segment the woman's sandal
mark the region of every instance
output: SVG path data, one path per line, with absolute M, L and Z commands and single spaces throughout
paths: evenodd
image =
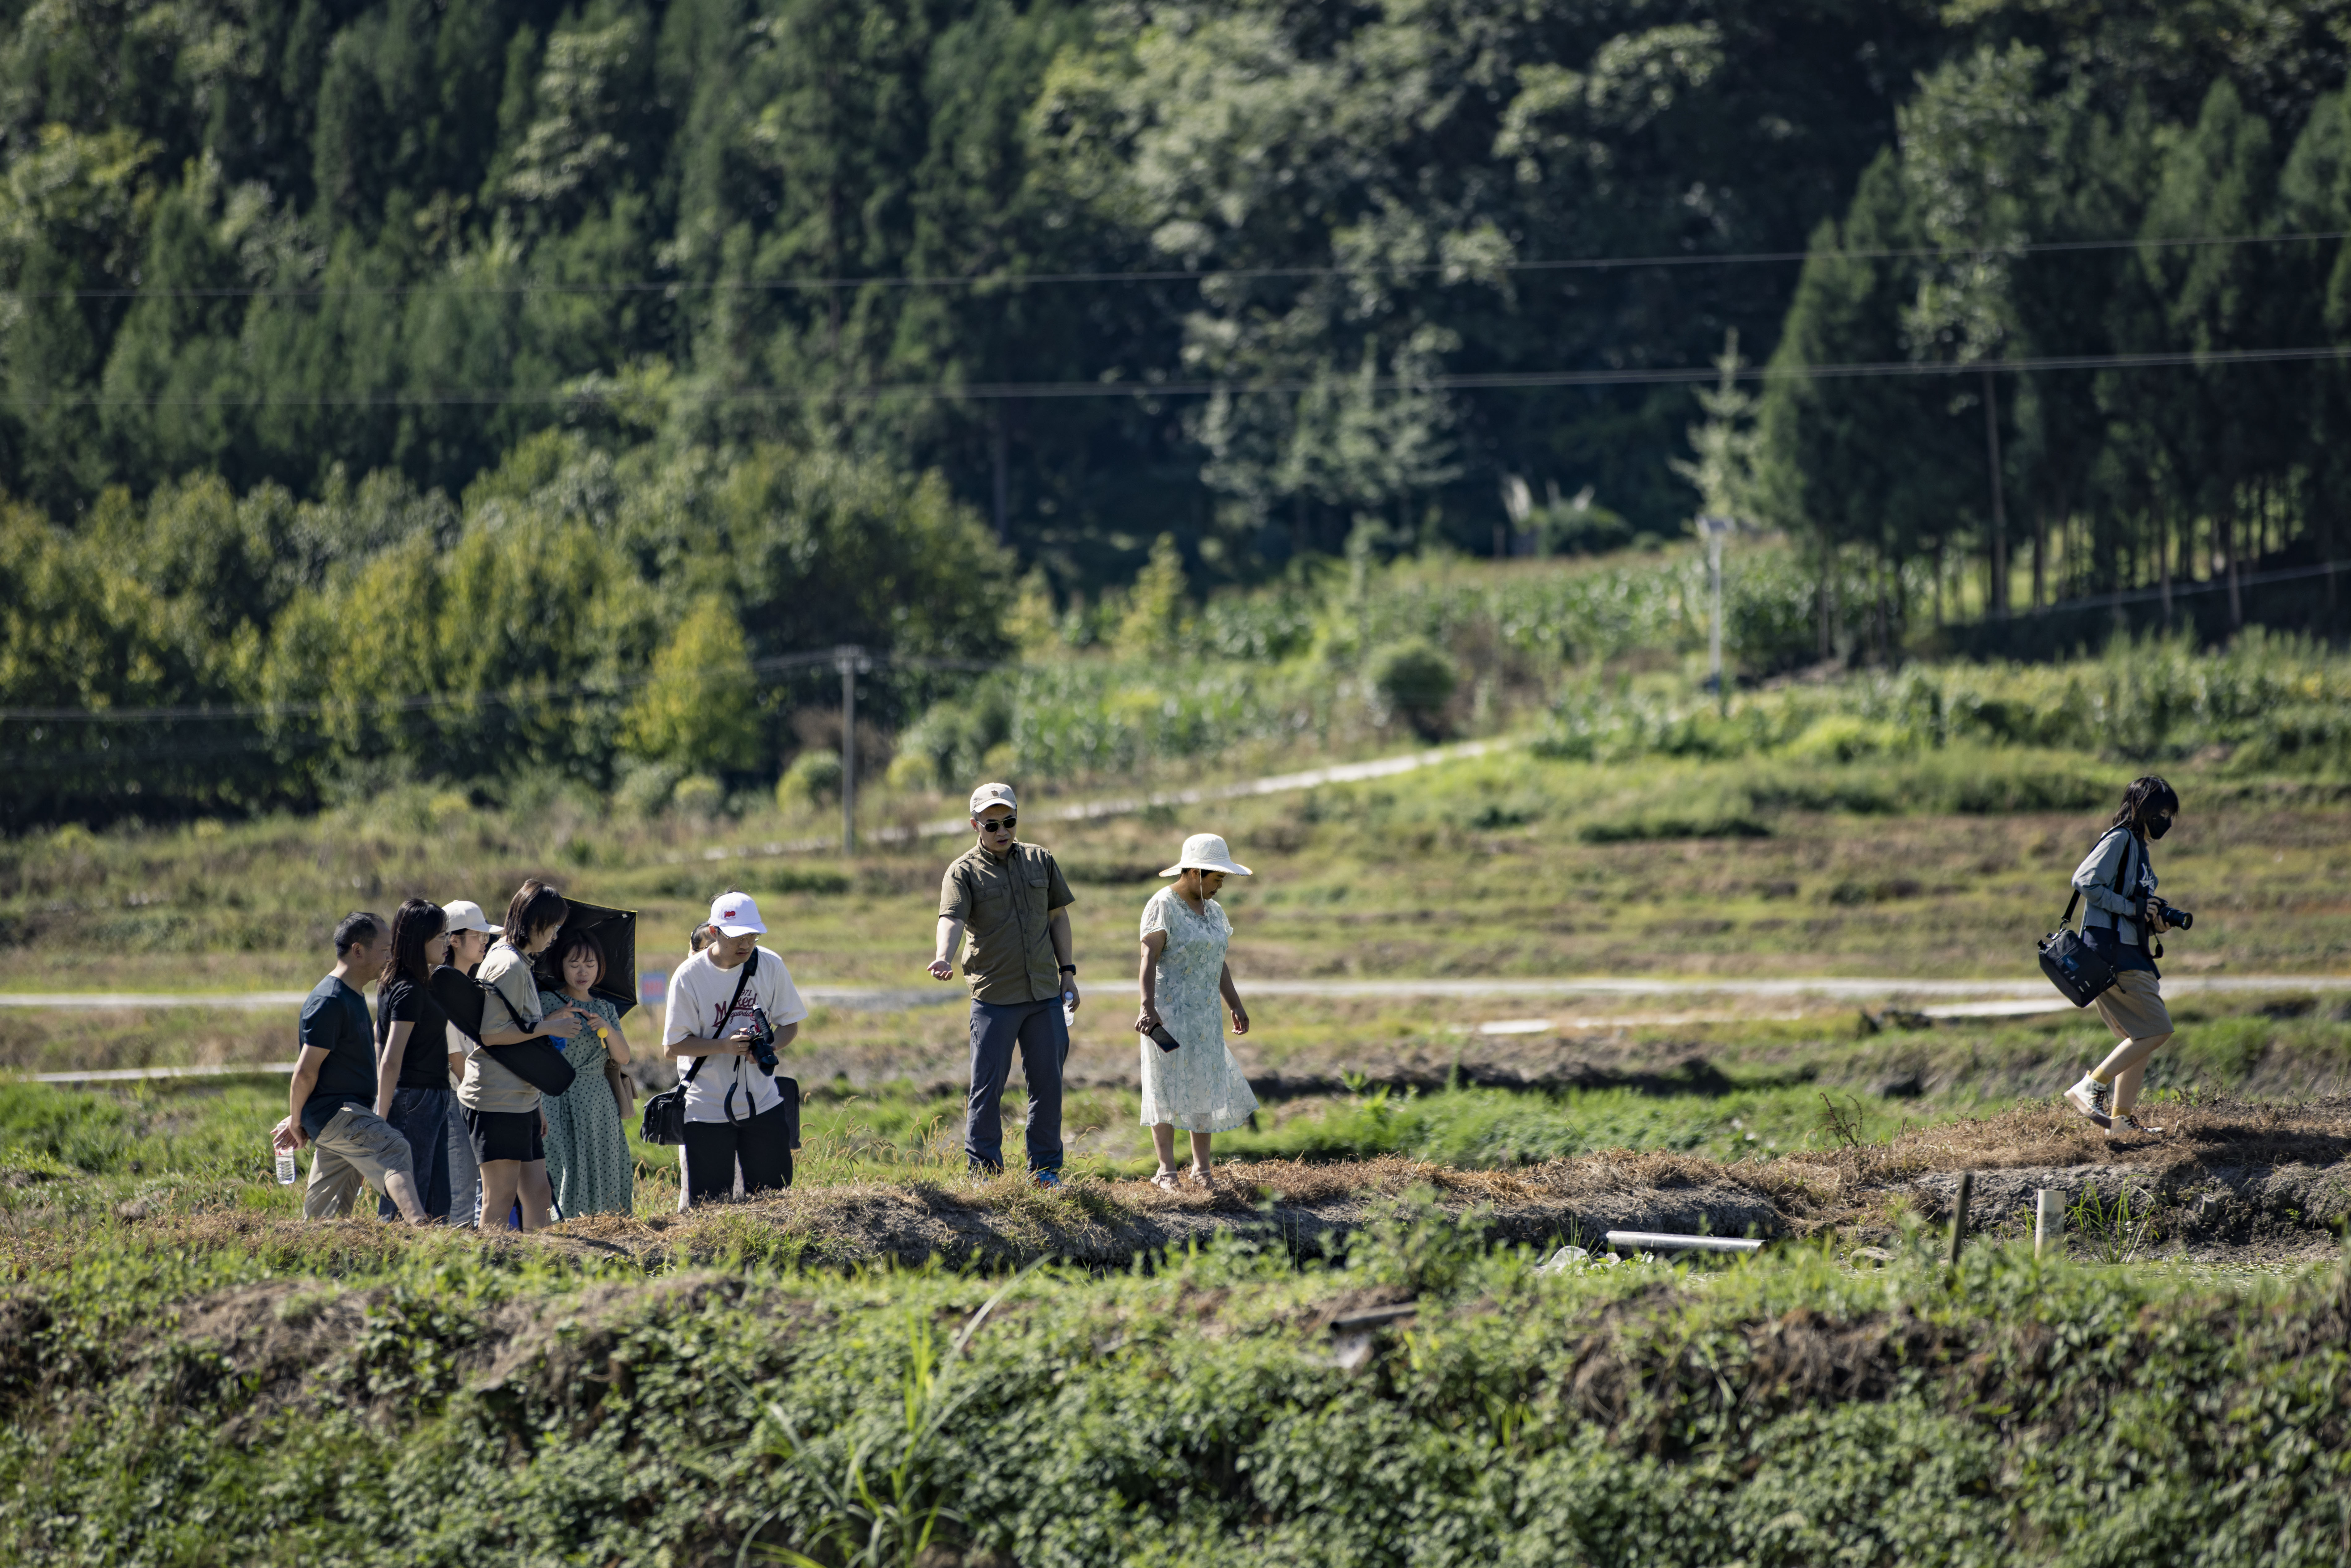
M 1165 1191 L 1173 1192 L 1180 1192 L 1180 1183 L 1176 1173 L 1171 1169 L 1162 1168 L 1149 1180 L 1154 1186 Z
M 1211 1191 L 1216 1190 L 1216 1183 L 1212 1175 L 1203 1172 L 1198 1166 L 1195 1165 L 1186 1168 L 1184 1174 L 1185 1180 L 1197 1185 Z

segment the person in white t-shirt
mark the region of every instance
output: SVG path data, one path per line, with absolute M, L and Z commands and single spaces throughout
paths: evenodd
M 766 932 L 754 899 L 734 891 L 713 901 L 703 946 L 672 975 L 666 998 L 665 1050 L 677 1058 L 686 1092 L 684 1139 L 681 1151 L 680 1208 L 736 1192 L 753 1193 L 789 1186 L 793 1172 L 792 1151 L 799 1146 L 799 1103 L 796 1082 L 759 1064 L 752 1053 L 758 1016 L 765 1016 L 778 1051 L 790 1045 L 808 1012 L 781 958 L 758 947 L 758 937 Z

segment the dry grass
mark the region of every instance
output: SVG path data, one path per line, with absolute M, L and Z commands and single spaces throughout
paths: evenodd
M 1448 1211 L 1489 1210 L 1508 1238 L 1537 1241 L 1585 1216 L 1647 1213 L 1771 1218 L 1780 1233 L 1868 1224 L 1907 1203 L 1918 1178 L 1960 1170 L 2137 1168 L 2159 1180 L 2292 1166 L 2333 1170 L 2351 1155 L 2351 1098 L 2279 1105 L 2213 1097 L 2163 1108 L 2169 1131 L 2158 1138 L 2111 1142 L 2070 1112 L 2051 1104 L 2024 1105 L 1991 1117 L 1907 1130 L 1889 1143 L 1726 1163 L 1682 1153 L 1616 1151 L 1505 1170 L 1455 1170 L 1395 1155 L 1362 1161 L 1224 1163 L 1217 1190 L 1163 1191 L 1142 1180 L 1077 1179 L 1052 1192 L 1016 1177 L 842 1181 L 654 1217 L 586 1216 L 533 1236 L 410 1229 L 365 1217 L 322 1224 L 217 1207 L 130 1208 L 51 1221 L 20 1212 L 0 1245 L 7 1273 L 17 1281 L 71 1268 L 75 1253 L 93 1232 L 121 1227 L 144 1245 L 193 1254 L 229 1251 L 310 1276 L 371 1275 L 400 1260 L 486 1248 L 517 1265 L 561 1260 L 654 1271 L 760 1261 L 835 1268 L 941 1258 L 952 1264 L 990 1266 L 1050 1255 L 1102 1267 L 1235 1228 L 1269 1228 L 1301 1243 L 1368 1220 L 1383 1201 L 1426 1190 Z

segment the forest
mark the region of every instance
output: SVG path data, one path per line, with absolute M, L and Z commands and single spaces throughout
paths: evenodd
M 1989 626 L 1964 651 L 2033 653 L 2033 612 L 2126 597 L 2214 637 L 2248 622 L 2333 626 L 2346 370 L 2334 346 L 2351 313 L 2351 5 L 1927 3 L 1516 5 L 750 0 L 42 4 L 0 19 L 0 737 L 18 821 L 309 803 L 341 763 L 395 754 L 420 775 L 467 780 L 553 767 L 608 788 L 627 758 L 773 777 L 803 737 L 779 713 L 822 698 L 836 643 L 889 651 L 876 716 L 909 720 L 962 669 L 1021 653 L 1020 604 L 1083 621 L 1172 550 L 1193 598 L 1404 557 L 1576 555 L 1681 539 L 1704 513 L 1787 540 L 1811 580 L 1807 657 L 1896 663 L 1931 624 Z M 762 705 L 758 723 L 690 695 L 714 681 Z

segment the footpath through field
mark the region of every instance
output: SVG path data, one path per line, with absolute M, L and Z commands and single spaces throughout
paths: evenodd
M 1650 976 L 1584 977 L 1548 978 L 1239 979 L 1249 995 L 1327 998 L 1487 1000 L 1706 997 L 1843 1004 L 1869 1001 L 1917 1002 L 1917 1012 L 1938 1020 L 2027 1017 L 2074 1011 L 2043 981 L 1877 977 L 1738 977 Z M 308 993 L 266 991 L 244 993 L 0 993 L 0 1007 L 77 1009 L 225 1009 L 256 1010 L 297 1009 Z M 1750 1009 L 1734 1012 L 1679 1012 L 1486 1020 L 1471 1026 L 1479 1034 L 1495 1036 L 1805 1016 L 1802 1011 L 1759 1015 Z M 852 1010 L 892 1012 L 954 1004 L 965 998 L 960 987 L 883 988 L 807 984 L 799 991 L 812 1004 Z M 2328 975 L 2182 976 L 2165 982 L 2171 993 L 2351 992 L 2351 976 Z M 125 1082 L 291 1071 L 291 1063 L 233 1063 L 56 1071 L 26 1075 L 43 1083 Z M 658 992 L 647 992 L 644 1004 L 650 1012 L 662 1009 Z
M 1279 794 L 1340 784 L 1367 782 L 1505 750 L 1520 743 L 1515 737 L 1505 737 L 1461 743 L 1384 758 L 1222 784 L 1063 804 L 1034 806 L 1024 811 L 1032 821 L 1060 822 L 1090 821 L 1138 814 L 1147 810 Z M 695 856 L 671 857 L 665 863 L 677 864 L 822 852 L 840 847 L 838 835 L 793 840 L 748 846 L 707 848 Z M 861 829 L 861 837 L 874 843 L 895 843 L 969 832 L 968 820 L 960 818 Z

